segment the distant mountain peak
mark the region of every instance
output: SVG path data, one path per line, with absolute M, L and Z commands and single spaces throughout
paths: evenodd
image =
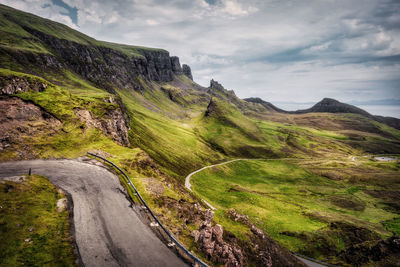
M 352 105 L 340 102 L 340 101 L 330 98 L 324 98 L 319 102 L 315 104 L 315 105 L 308 109 L 300 110 L 295 111 L 295 113 L 301 113 L 299 114 L 306 113 L 316 112 L 337 113 L 353 113 L 362 115 L 367 116 L 372 116 L 368 112 L 362 109 Z

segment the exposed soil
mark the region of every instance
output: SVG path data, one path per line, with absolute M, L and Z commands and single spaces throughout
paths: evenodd
M 0 152 L 14 151 L 18 151 L 17 159 L 29 159 L 37 157 L 28 146 L 33 142 L 29 142 L 29 140 L 40 135 L 51 136 L 57 133 L 61 129 L 62 123 L 53 116 L 41 108 L 29 102 L 24 101 L 16 97 L 4 96 L 0 96 L 0 114 L 3 114 L 0 118 Z M 26 146 L 26 148 L 15 149 L 16 145 L 21 146 Z
M 349 197 L 350 196 L 331 196 L 330 199 L 331 203 L 339 207 L 351 210 L 359 211 L 363 211 L 365 209 L 366 205 L 364 202 L 358 199 Z

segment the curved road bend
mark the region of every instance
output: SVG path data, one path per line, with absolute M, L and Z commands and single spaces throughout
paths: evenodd
M 60 187 L 71 195 L 74 203 L 73 212 L 73 221 L 75 229 L 75 237 L 82 261 L 86 267 L 95 266 L 187 266 L 184 262 L 163 244 L 149 228 L 140 219 L 131 207 L 118 178 L 110 172 L 106 168 L 74 160 L 33 160 L 29 161 L 6 162 L 0 163 L 0 179 L 5 177 L 28 174 L 28 169 L 32 167 L 32 174 L 37 174 L 45 176 L 54 184 Z

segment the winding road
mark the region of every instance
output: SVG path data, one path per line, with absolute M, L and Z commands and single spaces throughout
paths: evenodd
M 161 242 L 147 225 L 140 220 L 139 216 L 132 207 L 118 178 L 94 160 L 37 160 L 0 163 L 0 178 L 27 174 L 29 169 L 32 168 L 32 174 L 38 174 L 47 177 L 51 182 L 70 194 L 74 203 L 73 210 L 73 220 L 75 231 L 74 235 L 82 262 L 85 266 L 176 266 L 187 266 L 184 262 Z
M 202 168 L 195 171 L 186 176 L 185 181 L 185 186 L 189 191 L 193 192 L 191 188 L 192 186 L 190 182 L 190 178 L 195 174 L 204 170 L 208 168 L 224 165 L 232 162 L 239 161 L 260 160 L 277 160 L 279 159 L 249 159 L 245 158 L 247 159 L 237 159 L 231 160 L 224 162 L 207 166 L 203 167 Z M 311 258 L 307 259 L 304 258 L 299 256 L 300 255 L 295 255 L 296 259 L 297 258 L 310 267 L 325 267 L 326 265 L 317 262 L 312 260 Z M 213 210 L 217 209 L 210 204 L 210 203 L 203 199 L 202 200 L 203 202 Z M 279 160 L 285 160 L 296 159 L 298 158 L 280 158 Z

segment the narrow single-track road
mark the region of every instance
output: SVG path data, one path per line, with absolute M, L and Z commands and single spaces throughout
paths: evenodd
M 239 161 L 263 160 L 289 160 L 294 159 L 298 160 L 298 158 L 286 158 L 266 159 L 250 159 L 246 158 L 244 159 L 237 159 L 231 160 L 224 162 L 207 166 L 203 167 L 202 168 L 195 171 L 186 176 L 185 181 L 185 186 L 188 190 L 192 192 L 190 180 L 191 177 L 195 174 L 204 170 L 205 169 L 209 168 L 223 165 L 228 164 L 232 162 Z M 322 264 L 315 262 L 317 261 L 311 261 L 312 259 L 311 258 L 307 259 L 304 258 L 299 256 L 300 255 L 295 255 L 296 259 L 297 258 L 310 267 L 324 267 L 327 266 Z M 210 203 L 203 199 L 202 200 L 203 202 L 213 210 L 217 209 L 210 204 Z
M 33 160 L 29 161 L 4 162 L 0 164 L 0 178 L 27 174 L 29 169 L 32 168 L 32 174 L 37 174 L 45 176 L 54 184 L 70 194 L 74 203 L 73 212 L 73 220 L 75 231 L 75 237 L 81 260 L 86 267 L 95 266 L 187 266 L 184 262 L 161 242 L 147 225 L 143 223 L 133 209 L 117 176 L 113 174 L 103 167 L 76 160 Z

